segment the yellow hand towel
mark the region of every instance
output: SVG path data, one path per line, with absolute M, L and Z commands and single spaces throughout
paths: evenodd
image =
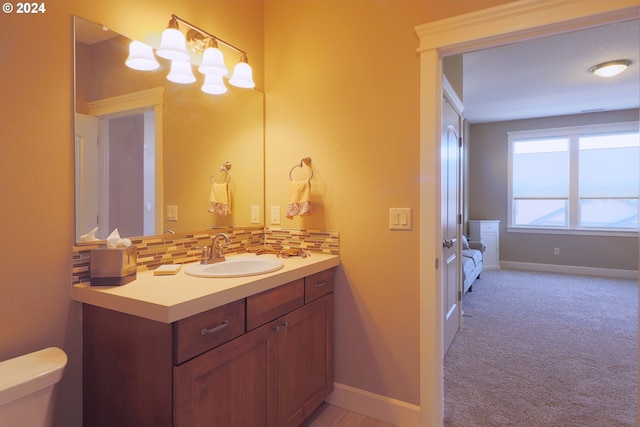
M 288 202 L 286 217 L 290 219 L 296 216 L 306 216 L 311 214 L 311 204 L 310 199 L 311 183 L 308 179 L 307 181 L 290 181 L 289 198 L 289 204 Z
M 227 183 L 213 183 L 211 187 L 209 206 L 208 211 L 220 215 L 226 215 L 231 214 L 230 199 L 229 192 L 229 188 Z

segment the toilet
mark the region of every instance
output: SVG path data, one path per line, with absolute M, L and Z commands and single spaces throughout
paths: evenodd
M 0 427 L 50 427 L 52 422 L 52 402 L 54 386 L 62 377 L 67 361 L 67 356 L 64 351 L 56 347 L 52 347 L 0 362 Z

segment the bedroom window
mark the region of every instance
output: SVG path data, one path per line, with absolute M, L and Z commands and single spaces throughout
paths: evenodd
M 532 131 L 509 132 L 509 196 L 510 202 L 509 227 L 535 229 L 629 231 L 638 229 L 638 201 L 640 190 L 640 141 L 637 122 Z

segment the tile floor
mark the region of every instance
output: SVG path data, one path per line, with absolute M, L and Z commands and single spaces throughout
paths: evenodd
M 394 425 L 381 421 L 332 405 L 325 403 L 318 409 L 302 427 L 395 427 Z

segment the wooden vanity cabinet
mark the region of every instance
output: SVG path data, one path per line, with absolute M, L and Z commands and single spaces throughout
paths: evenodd
M 301 425 L 324 400 L 333 388 L 333 270 L 327 270 L 171 324 L 165 324 L 85 304 L 83 308 L 84 366 L 84 426 L 223 427 L 284 427 Z M 201 336 L 207 343 L 197 338 L 203 329 L 212 332 Z M 237 327 L 240 317 L 243 330 Z
M 274 426 L 282 427 L 299 426 L 319 407 L 333 388 L 333 294 L 328 294 L 279 319 L 280 327 L 278 334 L 278 420 Z

